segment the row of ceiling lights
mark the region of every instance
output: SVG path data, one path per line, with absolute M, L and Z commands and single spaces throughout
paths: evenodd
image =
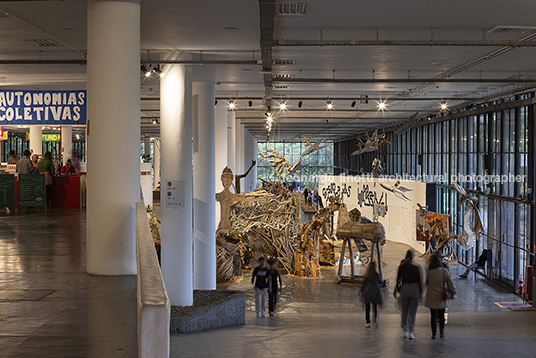
M 382 102 L 378 102 L 377 106 L 379 110 L 384 110 L 388 107 L 385 101 L 380 101 Z M 236 103 L 233 101 L 228 101 L 228 108 L 232 110 L 236 109 Z M 330 100 L 326 100 L 326 108 L 330 110 L 334 107 L 332 102 Z M 286 102 L 281 102 L 279 105 L 279 110 L 283 110 L 287 109 L 287 106 Z M 448 109 L 447 102 L 443 102 L 440 106 L 441 110 L 446 110 Z M 297 106 L 298 108 L 302 108 L 303 102 L 299 101 Z M 353 101 L 351 105 L 351 107 L 355 107 L 357 101 Z M 252 107 L 252 101 L 249 101 L 248 104 L 249 107 Z

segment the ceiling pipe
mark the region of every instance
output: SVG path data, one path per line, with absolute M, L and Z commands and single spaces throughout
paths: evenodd
M 536 79 L 492 79 L 474 78 L 470 79 L 452 78 L 427 78 L 423 79 L 413 78 L 392 78 L 388 79 L 384 78 L 378 78 L 374 79 L 368 78 L 361 79 L 325 78 L 289 78 L 285 79 L 274 79 L 274 82 L 285 83 L 426 83 L 430 82 L 439 83 L 535 83 Z
M 499 47 L 505 46 L 512 47 L 532 47 L 536 46 L 536 41 L 511 40 L 511 41 L 498 40 L 494 41 L 490 40 L 479 40 L 473 41 L 469 40 L 291 40 L 279 39 L 274 41 L 273 46 L 287 47 L 285 46 L 296 47 L 304 46 L 317 47 L 340 46 L 430 46 L 467 46 L 490 47 L 488 46 Z

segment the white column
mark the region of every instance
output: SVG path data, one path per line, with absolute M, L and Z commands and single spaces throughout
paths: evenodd
M 244 174 L 244 173 L 247 168 L 245 169 L 245 138 L 244 134 L 245 132 L 244 125 L 240 123 L 240 119 L 235 119 L 235 128 L 236 132 L 235 139 L 235 164 L 236 170 L 235 174 L 239 174 L 240 175 Z M 243 182 L 242 183 L 241 187 L 244 187 Z
M 227 107 L 224 101 L 219 101 L 215 109 L 215 131 L 216 135 L 215 140 L 215 192 L 218 193 L 224 189 L 221 179 L 221 174 L 223 170 L 228 164 L 228 160 L 227 156 L 228 150 L 228 140 L 227 117 Z M 216 201 L 216 212 L 215 225 L 217 226 L 221 218 L 220 203 Z
M 193 82 L 193 118 L 194 130 L 193 177 L 194 183 L 193 187 L 194 197 L 194 289 L 207 290 L 216 290 L 216 269 L 215 206 L 215 111 L 214 107 L 215 99 L 215 84 L 211 82 Z
M 64 165 L 65 165 L 67 160 L 72 158 L 72 126 L 61 126 L 61 132 L 60 136 L 62 153 L 62 160 Z
M 228 144 L 227 161 L 227 166 L 232 170 L 235 175 L 236 173 L 235 153 L 236 143 L 236 128 L 235 124 L 236 120 L 236 113 L 233 111 L 227 111 Z M 223 104 L 227 107 L 227 103 Z
M 87 117 L 89 122 L 88 151 L 88 170 L 90 174 L 87 179 L 87 272 L 92 274 L 107 275 L 136 274 L 135 237 L 135 203 L 140 200 L 140 163 L 139 159 L 140 123 L 140 0 L 109 1 L 88 0 L 88 10 Z M 120 160 L 111 160 L 115 155 L 120 155 Z
M 144 155 L 150 155 L 151 157 L 151 141 L 149 137 L 145 137 L 147 138 L 144 138 Z
M 258 165 L 257 154 L 258 153 L 257 146 L 257 141 L 255 137 L 253 135 L 249 134 L 250 138 L 250 147 L 249 151 L 251 158 L 249 162 L 251 163 L 251 160 L 256 160 Z M 248 177 L 250 178 L 250 191 L 253 191 L 257 186 L 257 165 L 255 165 L 251 171 Z
M 162 169 L 161 200 L 162 272 L 168 294 L 172 305 L 183 306 L 193 305 L 192 262 L 192 115 L 192 94 L 191 67 L 183 65 L 172 65 L 165 69 L 165 74 L 161 79 L 160 90 L 161 96 L 160 105 L 161 127 L 161 155 Z
M 153 142 L 154 148 L 154 185 L 155 189 L 160 181 L 160 139 L 155 137 Z M 162 202 L 162 197 L 161 200 Z
M 34 154 L 42 155 L 42 127 L 40 126 L 30 126 L 30 151 Z

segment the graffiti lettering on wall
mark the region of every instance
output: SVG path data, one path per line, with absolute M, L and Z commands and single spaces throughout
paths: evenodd
M 334 183 L 329 184 L 327 187 L 322 189 L 322 195 L 325 201 L 331 196 L 337 196 L 343 199 L 345 195 L 349 199 L 351 195 L 351 191 L 352 187 L 351 186 L 344 183 L 340 185 L 337 185 Z
M 387 213 L 388 209 L 387 202 L 387 197 L 386 193 L 381 193 L 381 195 L 375 190 L 371 190 L 368 185 L 363 185 L 363 190 L 357 189 L 358 197 L 358 205 L 361 207 L 365 206 L 372 207 L 376 204 L 385 206 Z

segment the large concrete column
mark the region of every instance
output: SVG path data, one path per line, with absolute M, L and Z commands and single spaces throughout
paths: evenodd
M 30 151 L 34 154 L 42 155 L 42 127 L 40 126 L 30 126 Z
M 217 193 L 223 191 L 224 187 L 221 181 L 221 175 L 223 170 L 228 164 L 228 160 L 227 156 L 228 150 L 228 139 L 227 116 L 227 106 L 223 101 L 219 101 L 215 109 L 215 134 L 216 132 L 215 141 L 215 192 Z M 216 201 L 216 213 L 215 224 L 217 228 L 221 216 L 220 203 Z
M 207 290 L 216 290 L 216 269 L 215 206 L 215 111 L 214 107 L 215 97 L 215 84 L 210 82 L 193 82 L 193 120 L 194 128 L 193 143 L 194 151 L 193 155 L 194 229 L 194 289 Z
M 235 153 L 236 143 L 236 113 L 233 111 L 227 111 L 228 144 L 227 161 L 227 166 L 232 170 L 235 175 L 236 173 Z M 227 106 L 226 102 L 224 106 Z
M 90 174 L 87 179 L 87 272 L 92 274 L 107 275 L 136 274 L 135 239 L 135 203 L 140 200 L 140 167 L 139 154 L 140 130 L 140 0 L 109 1 L 97 0 L 88 0 L 88 30 L 87 91 L 88 95 L 87 114 L 89 128 L 88 143 L 88 170 Z M 120 153 L 121 160 L 110 160 Z
M 154 148 L 154 187 L 157 187 L 159 182 L 160 182 L 160 166 L 161 168 L 160 161 L 160 139 L 158 138 L 154 138 L 153 142 Z
M 183 65 L 173 65 L 165 68 L 165 73 L 161 80 L 160 90 L 161 96 L 160 105 L 161 127 L 161 172 L 162 176 L 161 193 L 161 232 L 162 272 L 168 294 L 172 305 L 183 306 L 193 305 L 192 262 L 192 113 L 192 92 L 191 67 Z
M 61 142 L 62 158 L 63 165 L 65 165 L 67 160 L 72 158 L 72 126 L 61 126 L 61 131 L 60 138 Z

